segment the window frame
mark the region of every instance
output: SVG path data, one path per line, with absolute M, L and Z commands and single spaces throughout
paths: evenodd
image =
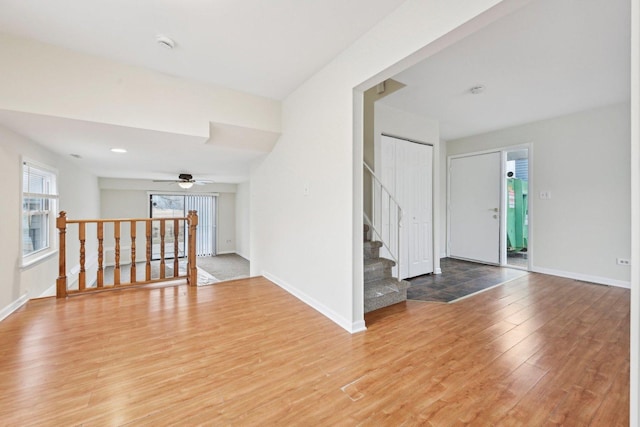
M 57 189 L 58 177 L 58 172 L 55 168 L 27 158 L 22 158 L 20 170 L 20 192 L 21 196 L 20 213 L 20 240 L 19 244 L 21 259 L 21 266 L 24 268 L 32 265 L 57 253 L 58 249 L 56 221 L 58 201 L 59 197 Z M 46 215 L 48 228 L 47 237 L 47 245 L 44 247 L 25 254 L 25 232 L 26 232 L 24 223 L 25 213 L 25 200 L 29 198 L 48 201 L 48 207 Z M 28 172 L 28 167 L 50 178 L 48 192 L 41 193 L 26 191 L 25 186 L 25 176 Z

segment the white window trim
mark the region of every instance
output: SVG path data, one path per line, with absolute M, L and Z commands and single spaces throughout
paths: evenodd
M 58 252 L 58 231 L 56 227 L 56 222 L 59 196 L 58 191 L 58 170 L 50 166 L 25 157 L 20 158 L 20 201 L 20 227 L 19 249 L 21 256 L 21 268 L 26 268 L 34 265 L 57 254 Z M 22 226 L 24 199 L 28 195 L 39 197 L 44 196 L 51 199 L 52 206 L 50 210 L 49 225 L 49 247 L 33 252 L 27 255 L 23 255 L 23 224 Z M 24 165 L 28 165 L 50 173 L 55 177 L 55 194 L 26 193 L 23 191 L 24 185 Z

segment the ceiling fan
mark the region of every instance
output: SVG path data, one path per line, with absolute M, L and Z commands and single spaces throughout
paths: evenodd
M 177 180 L 155 180 L 152 182 L 166 182 L 177 183 L 181 188 L 186 189 L 191 188 L 194 184 L 201 185 L 212 183 L 214 181 L 202 180 L 194 180 L 192 175 L 187 173 L 180 173 Z

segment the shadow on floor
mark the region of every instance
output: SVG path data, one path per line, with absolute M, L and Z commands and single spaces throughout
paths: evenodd
M 449 258 L 442 258 L 441 263 L 442 274 L 430 274 L 408 279 L 412 286 L 407 291 L 407 299 L 436 302 L 450 302 L 497 285 L 528 274 L 526 271 L 515 269 L 492 266 Z

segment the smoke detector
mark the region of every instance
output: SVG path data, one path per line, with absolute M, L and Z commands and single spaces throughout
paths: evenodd
M 165 48 L 170 50 L 174 48 L 175 44 L 175 42 L 170 38 L 166 36 L 162 35 L 157 35 L 156 38 L 157 43 L 161 46 Z

